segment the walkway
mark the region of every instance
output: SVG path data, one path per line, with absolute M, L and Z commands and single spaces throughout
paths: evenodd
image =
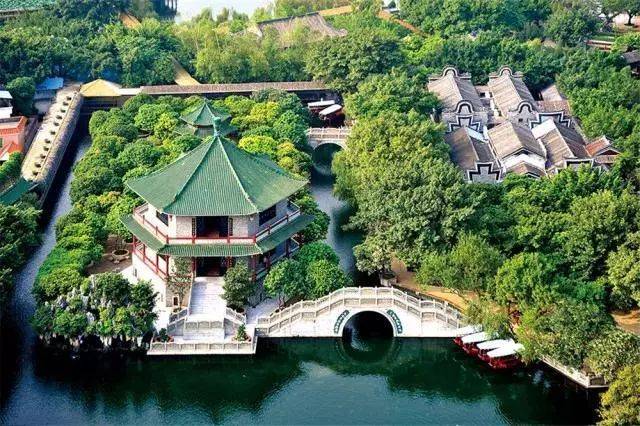
M 397 287 L 409 290 L 415 293 L 434 298 L 438 300 L 445 301 L 463 311 L 467 308 L 469 300 L 476 298 L 478 296 L 470 292 L 464 295 L 465 297 L 453 292 L 447 288 L 435 286 L 422 286 L 417 281 L 415 272 L 408 271 L 405 265 L 400 261 L 394 258 L 391 268 L 397 276 Z
M 184 86 L 199 85 L 200 83 L 190 75 L 184 67 L 173 57 L 174 79 L 175 83 L 180 86 Z M 130 14 L 125 12 L 121 12 L 119 16 L 121 21 L 126 28 L 133 29 L 137 28 L 141 25 L 139 20 L 134 16 Z
M 45 198 L 66 150 L 68 144 L 74 132 L 83 102 L 83 98 L 79 93 L 79 85 L 74 84 L 64 87 L 57 92 L 54 99 L 37 132 L 22 164 L 21 172 L 24 179 L 31 181 L 38 185 L 42 200 Z

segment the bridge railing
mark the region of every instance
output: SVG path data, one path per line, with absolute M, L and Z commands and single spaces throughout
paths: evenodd
M 257 338 L 252 341 L 242 342 L 222 342 L 218 343 L 202 342 L 195 341 L 191 342 L 184 341 L 176 342 L 152 342 L 146 355 L 170 355 L 177 354 L 181 355 L 196 354 L 251 354 L 255 353 Z
M 339 306 L 389 307 L 394 306 L 406 309 L 410 313 L 421 318 L 421 320 L 438 320 L 456 328 L 460 327 L 463 316 L 458 310 L 438 300 L 431 298 L 420 299 L 395 288 L 381 287 L 350 287 L 337 290 L 330 294 L 313 301 L 302 301 L 266 317 L 257 318 L 256 332 L 267 333 L 279 330 L 282 326 L 303 318 L 308 319 L 314 318 L 318 315 Z

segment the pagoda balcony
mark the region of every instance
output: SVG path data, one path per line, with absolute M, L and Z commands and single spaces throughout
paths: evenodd
M 288 225 L 288 224 L 301 216 L 300 208 L 292 202 L 288 202 L 286 215 L 253 236 L 231 236 L 218 237 L 208 236 L 204 237 L 192 236 L 170 236 L 160 228 L 157 224 L 150 221 L 145 217 L 148 210 L 148 203 L 134 209 L 133 217 L 137 223 L 143 227 L 159 241 L 164 244 L 178 244 L 182 245 L 189 244 L 254 244 L 268 237 L 276 231 Z

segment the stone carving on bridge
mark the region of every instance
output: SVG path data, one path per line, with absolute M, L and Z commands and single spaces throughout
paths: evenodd
M 334 325 L 334 334 L 339 334 L 341 327 L 341 326 L 345 319 L 349 314 L 349 310 L 344 310 L 338 317 Z
M 403 330 L 402 322 L 401 321 L 397 315 L 393 310 L 390 309 L 386 311 L 393 321 L 395 329 L 396 329 L 396 334 L 398 335 L 402 334 Z

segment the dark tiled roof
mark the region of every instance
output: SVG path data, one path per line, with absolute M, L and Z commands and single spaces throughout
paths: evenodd
M 513 123 L 508 121 L 493 128 L 488 131 L 490 142 L 499 158 L 503 159 L 508 156 L 522 150 L 526 150 L 534 153 L 544 158 L 545 154 L 540 145 L 534 137 L 529 128 L 521 124 Z
M 483 110 L 484 106 L 475 88 L 470 80 L 457 76 L 451 73 L 448 73 L 436 79 L 431 80 L 428 84 L 428 90 L 436 95 L 441 102 L 445 110 L 455 110 L 461 101 L 466 101 L 470 102 L 476 111 Z
M 476 170 L 476 163 L 492 163 L 495 171 L 498 167 L 494 156 L 488 144 L 471 136 L 466 128 L 460 128 L 455 131 L 445 135 L 445 140 L 451 149 L 451 159 L 457 166 L 463 170 Z

